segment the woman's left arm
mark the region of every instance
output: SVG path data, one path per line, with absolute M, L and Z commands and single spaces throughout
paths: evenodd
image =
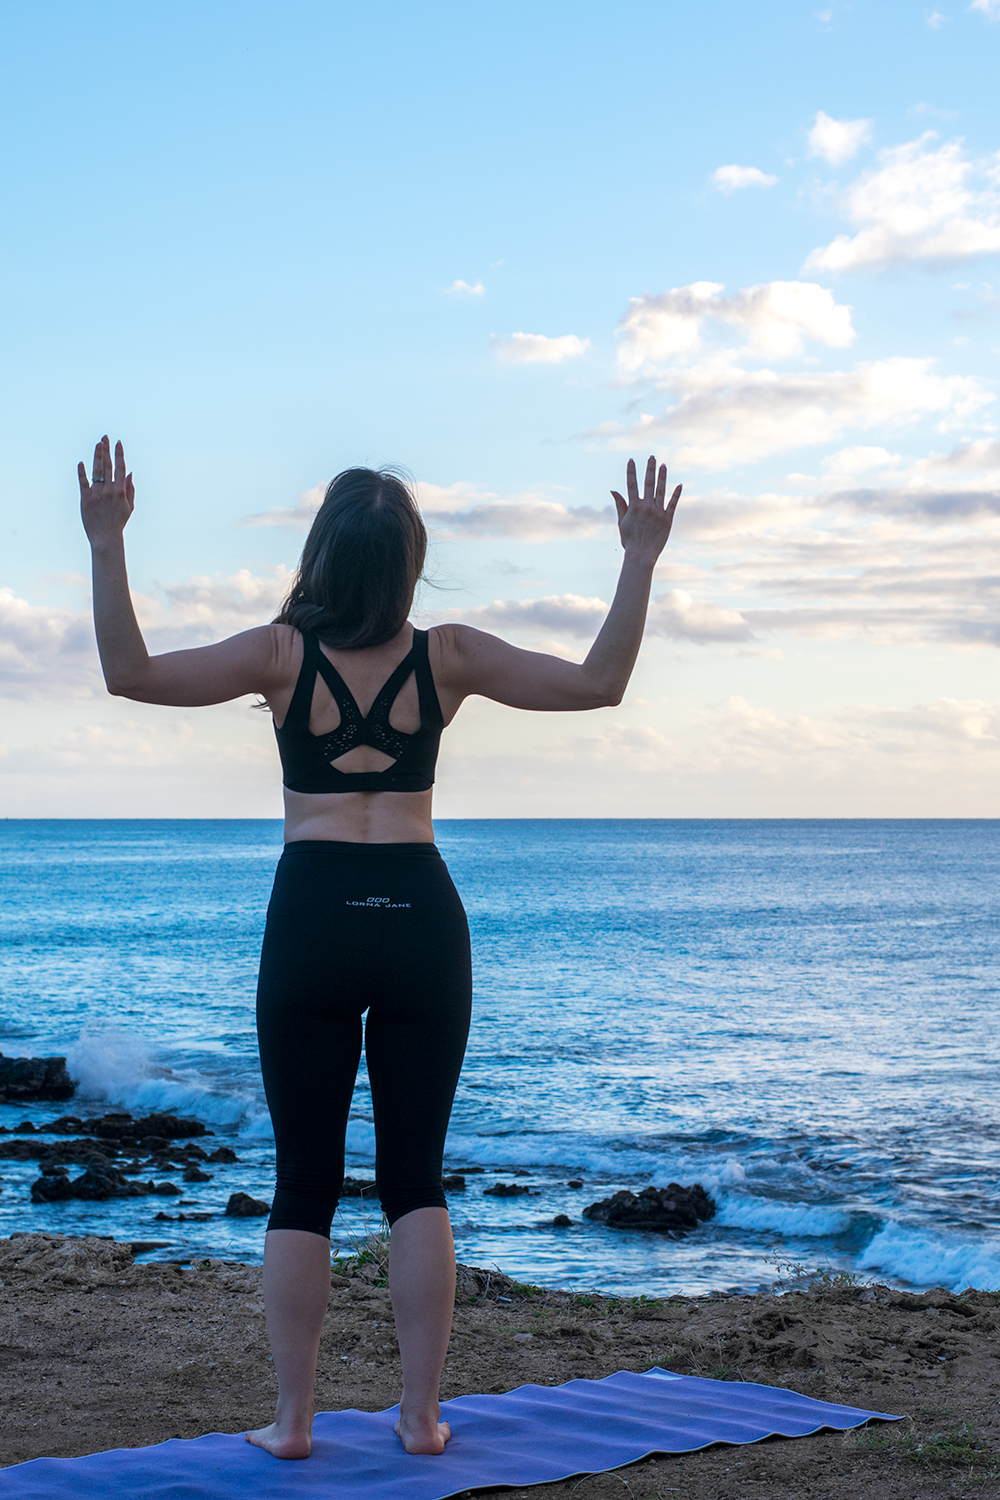
M 109 439 L 105 436 L 95 449 L 92 478 L 88 481 L 84 463 L 78 465 L 83 523 L 92 548 L 94 618 L 101 664 L 109 693 L 138 701 L 192 707 L 227 701 L 251 693 L 267 694 L 281 679 L 285 644 L 283 627 L 263 626 L 210 646 L 150 657 L 136 618 L 129 589 L 124 548 L 124 528 L 134 509 L 133 475 L 126 473 L 122 443 L 116 444 L 113 464 Z

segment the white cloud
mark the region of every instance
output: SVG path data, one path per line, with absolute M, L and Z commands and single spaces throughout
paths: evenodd
M 846 347 L 855 337 L 849 306 L 837 303 L 829 290 L 811 282 L 777 281 L 754 285 L 724 297 L 722 284 L 700 281 L 656 295 L 631 299 L 629 310 L 619 324 L 619 362 L 626 371 L 637 371 L 694 351 L 701 347 L 703 326 L 708 319 L 737 328 L 744 337 L 748 353 L 786 357 L 800 353 L 809 339 L 834 347 Z
M 508 339 L 492 337 L 490 343 L 501 363 L 516 364 L 558 364 L 570 359 L 582 357 L 590 347 L 590 340 L 571 335 L 552 337 L 515 331 Z
M 822 459 L 823 469 L 838 475 L 856 475 L 876 469 L 898 466 L 901 461 L 900 456 L 891 453 L 883 447 L 875 446 L 856 446 L 842 449 Z
M 677 399 L 661 414 L 645 414 L 614 442 L 619 449 L 633 446 L 636 441 L 664 437 L 678 445 L 673 454 L 673 465 L 718 469 L 761 459 L 778 452 L 835 441 L 849 429 L 897 429 L 936 416 L 940 431 L 977 420 L 994 397 L 975 377 L 937 375 L 930 359 L 896 357 L 858 365 L 849 371 L 778 373 L 768 369 L 748 371 L 724 359 L 668 371 L 659 384 Z
M 543 631 L 579 637 L 594 637 L 607 615 L 609 604 L 597 597 L 585 597 L 568 594 L 529 600 L 495 600 L 489 604 L 475 608 L 451 612 L 446 617 L 487 630 Z
M 469 539 L 494 538 L 511 538 L 526 542 L 540 542 L 571 536 L 592 536 L 615 522 L 613 508 L 573 507 L 536 499 L 529 500 L 484 502 L 463 511 L 424 511 L 425 520 L 438 538 L 448 540 L 464 537 Z
M 696 599 L 683 590 L 673 589 L 655 599 L 650 606 L 647 629 L 647 634 L 699 643 L 748 641 L 753 638 L 753 631 L 741 613 L 724 607 L 710 601 Z
M 973 0 L 968 10 L 981 12 L 990 22 L 1000 20 L 1000 0 Z
M 814 124 L 808 133 L 809 155 L 826 160 L 830 165 L 839 166 L 851 158 L 870 138 L 873 121 L 867 119 L 837 120 L 819 110 Z
M 610 606 L 600 598 L 568 594 L 528 600 L 498 599 L 487 605 L 451 613 L 446 617 L 484 629 L 502 632 L 543 632 L 592 640 L 601 628 Z M 647 627 L 647 635 L 702 644 L 751 640 L 754 633 L 741 614 L 706 600 L 695 599 L 683 590 L 672 589 L 654 599 L 650 605 Z
M 817 112 L 814 124 L 808 133 L 809 155 L 823 159 L 833 166 L 841 165 L 854 156 L 871 137 L 873 123 L 871 119 L 838 120 L 821 111 Z
M 485 295 L 485 287 L 481 280 L 474 284 L 470 284 L 461 279 L 457 279 L 445 290 L 452 295 L 463 297 L 481 297 Z
M 104 692 L 90 611 L 75 613 L 55 607 L 31 604 L 8 589 L 0 589 L 0 695 L 10 697 L 90 697 Z M 151 651 L 156 652 L 199 645 L 271 620 L 289 584 L 288 570 L 279 566 L 262 578 L 243 568 L 227 578 L 197 577 L 184 584 L 165 585 L 156 596 L 132 590 L 136 613 Z
M 418 501 L 426 523 L 438 539 L 449 540 L 463 537 L 474 540 L 488 537 L 516 539 L 525 542 L 540 542 L 568 536 L 592 536 L 615 521 L 614 507 L 569 507 L 530 493 L 505 498 L 491 492 L 480 491 L 475 485 L 461 481 L 445 487 L 422 481 L 416 486 Z
M 939 29 L 945 22 L 949 18 L 935 9 L 927 18 L 927 25 L 933 29 Z
M 101 682 L 93 628 L 89 615 L 43 605 L 33 605 L 5 587 L 0 592 L 0 691 L 4 696 L 53 695 L 90 696 Z
M 936 135 L 929 131 L 915 141 L 880 152 L 878 167 L 858 178 L 845 192 L 847 218 L 860 229 L 853 237 L 843 234 L 809 254 L 804 268 L 838 272 L 877 270 L 903 263 L 946 264 L 1000 251 L 1000 152 L 976 161 L 967 156 L 959 139 L 932 147 Z
M 322 483 L 302 493 L 295 507 L 278 508 L 248 516 L 239 524 L 244 527 L 259 527 L 264 526 L 306 528 L 310 526 L 324 498 L 327 486 Z
M 716 189 L 728 193 L 749 187 L 767 188 L 777 184 L 778 177 L 766 174 L 756 167 L 732 164 L 719 167 L 711 174 L 711 182 Z

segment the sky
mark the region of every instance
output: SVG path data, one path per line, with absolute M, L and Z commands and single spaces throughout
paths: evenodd
M 189 712 L 108 698 L 97 666 L 75 466 L 104 431 L 124 441 L 138 496 L 126 535 L 133 592 L 151 650 L 205 643 L 272 618 L 326 483 L 351 464 L 401 464 L 415 477 L 433 541 L 415 623 L 464 620 L 523 645 L 582 660 L 612 598 L 621 557 L 610 498 L 628 460 L 654 453 L 685 488 L 673 535 L 656 571 L 646 641 L 623 704 L 583 715 L 531 715 L 470 699 L 444 739 L 435 804 L 440 817 L 1000 817 L 1000 66 L 1000 0 L 936 7 L 908 0 L 687 4 L 648 0 L 484 0 L 99 3 L 40 0 L 0 16 L 6 82 L 0 104 L 0 396 L 6 456 L 0 476 L 0 817 L 277 817 L 281 781 L 268 717 L 247 700 Z

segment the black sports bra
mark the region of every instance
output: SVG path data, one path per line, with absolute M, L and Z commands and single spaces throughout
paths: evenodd
M 427 631 L 414 629 L 411 649 L 379 691 L 367 716 L 363 717 L 348 686 L 321 649 L 317 636 L 303 632 L 303 662 L 290 705 L 281 727 L 275 728 L 285 787 L 298 792 L 315 794 L 360 791 L 425 792 L 433 785 L 435 764 L 444 723 L 429 663 Z M 340 724 L 329 734 L 313 735 L 308 728 L 317 671 L 328 686 L 340 710 Z M 396 697 L 411 673 L 415 674 L 419 700 L 420 729 L 409 735 L 392 727 L 388 718 Z M 394 758 L 394 764 L 378 772 L 346 773 L 330 763 L 360 745 L 368 745 Z

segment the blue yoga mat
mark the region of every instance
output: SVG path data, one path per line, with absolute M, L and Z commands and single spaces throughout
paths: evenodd
M 657 1367 L 644 1374 L 620 1372 L 598 1381 L 575 1379 L 555 1388 L 527 1384 L 503 1395 L 466 1395 L 443 1404 L 442 1416 L 451 1423 L 453 1437 L 441 1457 L 407 1455 L 393 1430 L 399 1407 L 375 1414 L 350 1409 L 316 1416 L 312 1457 L 304 1461 L 279 1461 L 235 1435 L 212 1434 L 191 1440 L 173 1439 L 151 1447 L 116 1450 L 75 1459 L 40 1458 L 0 1471 L 0 1496 L 29 1500 L 193 1500 L 236 1500 L 251 1496 L 279 1500 L 317 1496 L 333 1500 L 443 1500 L 467 1490 L 495 1486 L 525 1486 L 610 1470 L 653 1454 L 682 1454 L 718 1443 L 747 1444 L 774 1435 L 796 1438 L 828 1427 L 844 1431 L 873 1419 L 898 1420 L 890 1415 L 817 1401 L 782 1388 L 673 1375 Z

